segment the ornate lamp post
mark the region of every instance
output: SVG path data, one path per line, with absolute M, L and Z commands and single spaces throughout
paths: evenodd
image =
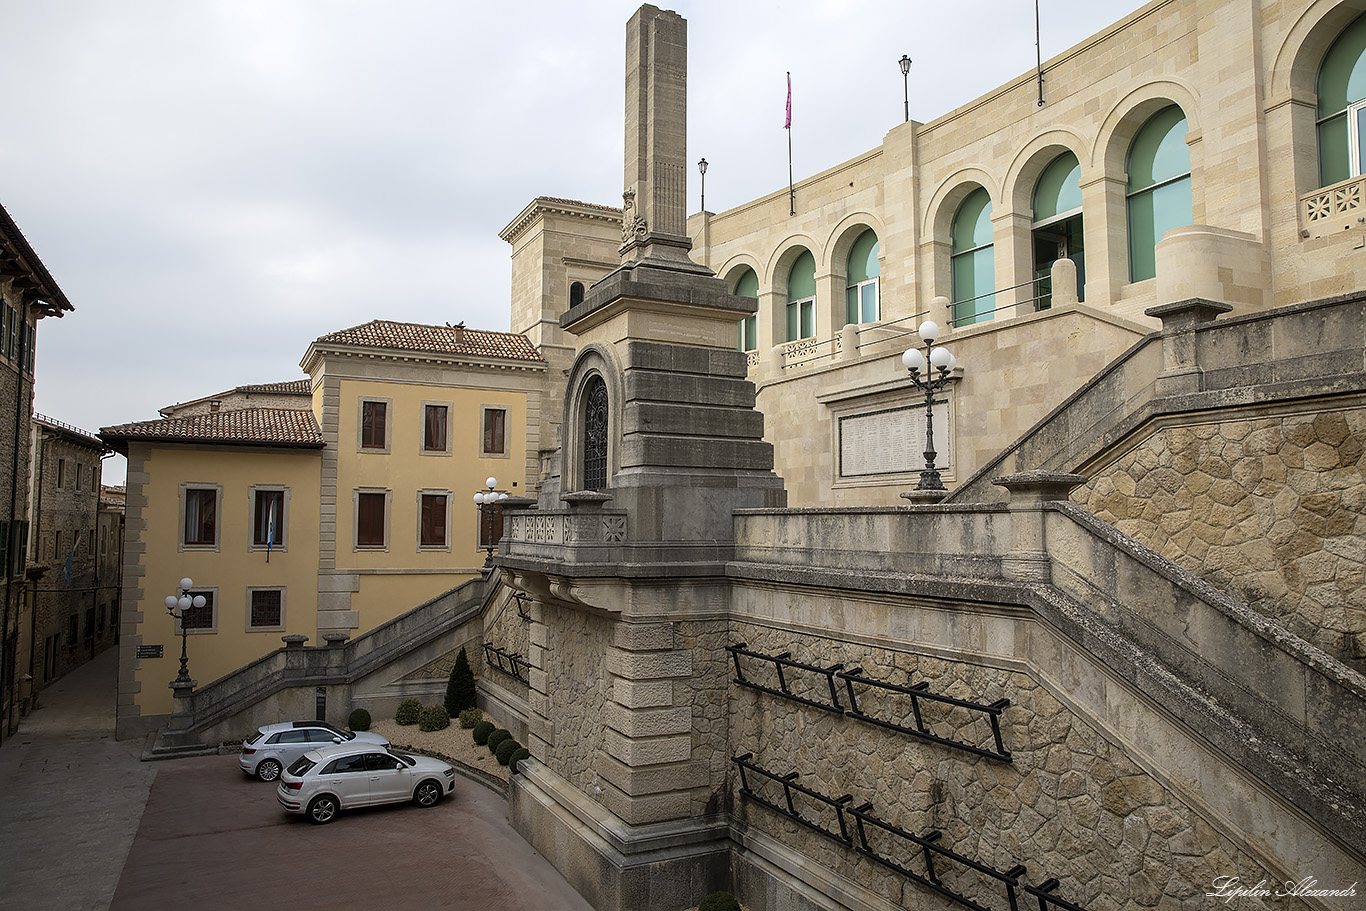
M 496 492 L 497 480 L 493 477 L 489 477 L 486 481 L 487 491 L 482 490 L 474 494 L 473 498 L 479 509 L 487 517 L 487 556 L 483 569 L 488 570 L 493 567 L 493 552 L 494 548 L 493 533 L 493 524 L 495 511 L 497 504 L 508 498 L 508 494 Z
M 903 76 L 904 110 L 905 121 L 909 122 L 908 82 L 908 74 L 912 61 L 908 56 L 904 55 L 898 62 Z
M 698 162 L 698 166 L 701 177 L 701 211 L 705 213 L 705 174 L 708 167 L 708 163 L 704 157 Z
M 909 371 L 913 383 L 924 392 L 926 408 L 926 449 L 923 454 L 927 465 L 921 472 L 917 490 L 944 490 L 940 475 L 934 464 L 937 453 L 934 448 L 932 407 L 934 394 L 947 384 L 951 372 L 956 365 L 956 359 L 946 348 L 932 346 L 940 331 L 936 323 L 928 320 L 919 325 L 918 333 L 924 344 L 924 354 L 917 348 L 907 349 L 903 355 L 903 363 Z M 925 378 L 920 378 L 923 370 Z
M 179 623 L 181 631 L 182 645 L 179 674 L 172 683 L 171 687 L 192 686 L 194 682 L 189 676 L 187 666 L 187 630 L 186 617 L 191 608 L 200 609 L 207 604 L 206 598 L 202 595 L 190 596 L 190 591 L 193 587 L 193 580 L 187 577 L 179 581 L 179 594 L 165 597 L 164 603 L 169 615 Z M 176 613 L 178 607 L 180 612 Z

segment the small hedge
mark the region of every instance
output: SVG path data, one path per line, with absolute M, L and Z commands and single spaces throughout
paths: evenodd
M 509 765 L 511 757 L 516 751 L 522 749 L 522 745 L 513 738 L 509 737 L 500 742 L 494 754 L 500 765 Z
M 487 745 L 491 753 L 495 752 L 499 744 L 512 737 L 511 733 L 505 729 L 498 728 L 491 733 L 487 739 Z
M 496 729 L 495 725 L 487 721 L 479 721 L 473 728 L 472 734 L 474 742 L 481 745 L 486 744 L 489 737 Z
M 508 763 L 511 771 L 514 775 L 518 770 L 518 765 L 522 760 L 530 758 L 529 750 L 524 747 L 513 752 Z
M 395 717 L 396 723 L 400 725 L 412 725 L 418 723 L 422 708 L 421 704 L 417 699 L 411 698 L 405 700 L 398 706 Z
M 719 891 L 706 896 L 698 905 L 698 911 L 740 911 L 740 905 L 729 891 Z
M 443 705 L 431 705 L 423 708 L 420 713 L 419 724 L 420 730 L 428 732 L 446 729 L 450 724 L 450 717 Z
M 348 720 L 348 727 L 354 731 L 369 731 L 372 721 L 370 713 L 366 709 L 360 708 L 356 708 L 350 714 Z
M 458 716 L 460 727 L 464 729 L 470 729 L 483 720 L 482 711 L 477 708 L 467 708 L 460 712 Z

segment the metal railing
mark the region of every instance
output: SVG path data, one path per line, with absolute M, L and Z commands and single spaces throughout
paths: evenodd
M 1004 897 L 1011 911 L 1020 911 L 1020 899 L 1027 896 L 1037 899 L 1039 911 L 1057 908 L 1066 911 L 1087 911 L 1083 907 L 1053 894 L 1060 881 L 1051 877 L 1036 886 L 1023 881 L 1028 869 L 1021 863 L 1004 872 L 941 845 L 943 833 L 936 828 L 918 836 L 874 815 L 871 801 L 851 808 L 852 794 L 833 798 L 797 783 L 799 772 L 779 775 L 753 762 L 752 752 L 731 758 L 739 770 L 742 796 L 774 811 L 808 829 L 826 837 L 948 899 L 976 911 L 993 910 L 955 888 L 963 870 L 974 872 L 987 882 L 1004 887 Z M 879 850 L 869 838 L 870 828 L 917 850 L 896 850 L 896 856 L 919 857 L 924 872 L 891 858 L 887 852 Z M 751 786 L 749 773 L 759 776 L 761 782 L 773 782 L 782 788 L 782 803 L 768 798 Z M 847 816 L 852 817 L 857 838 L 851 837 Z M 945 875 L 951 869 L 960 874 L 948 882 Z M 824 822 L 833 812 L 833 824 Z M 808 819 L 813 810 L 821 816 Z
M 483 642 L 486 665 L 524 683 L 528 683 L 526 671 L 531 666 L 521 655 L 500 648 L 489 642 Z

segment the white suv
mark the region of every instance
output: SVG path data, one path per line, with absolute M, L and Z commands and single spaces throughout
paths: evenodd
M 409 800 L 423 808 L 435 806 L 445 794 L 453 793 L 455 769 L 446 762 L 423 756 L 414 756 L 366 744 L 343 744 L 324 746 L 306 753 L 282 772 L 277 790 L 277 800 L 288 812 L 306 815 L 311 822 L 321 825 L 332 821 L 340 810 Z
M 243 744 L 239 758 L 240 767 L 245 774 L 254 775 L 263 781 L 273 781 L 280 776 L 281 771 L 307 752 L 324 745 L 353 743 L 386 747 L 390 744 L 386 737 L 368 732 L 344 731 L 322 721 L 295 721 L 263 726 Z

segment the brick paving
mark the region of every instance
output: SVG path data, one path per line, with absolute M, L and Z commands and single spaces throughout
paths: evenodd
M 242 776 L 234 754 L 155 763 L 139 762 L 142 743 L 113 740 L 115 656 L 111 649 L 43 692 L 43 708 L 25 718 L 17 733 L 0 744 L 0 911 L 157 911 L 190 907 L 206 910 L 251 907 L 345 911 L 368 909 L 498 909 L 502 911 L 591 911 L 589 904 L 507 824 L 505 798 L 482 785 L 458 776 L 455 794 L 428 811 L 405 804 L 346 812 L 324 827 L 284 812 L 275 801 L 274 787 Z

